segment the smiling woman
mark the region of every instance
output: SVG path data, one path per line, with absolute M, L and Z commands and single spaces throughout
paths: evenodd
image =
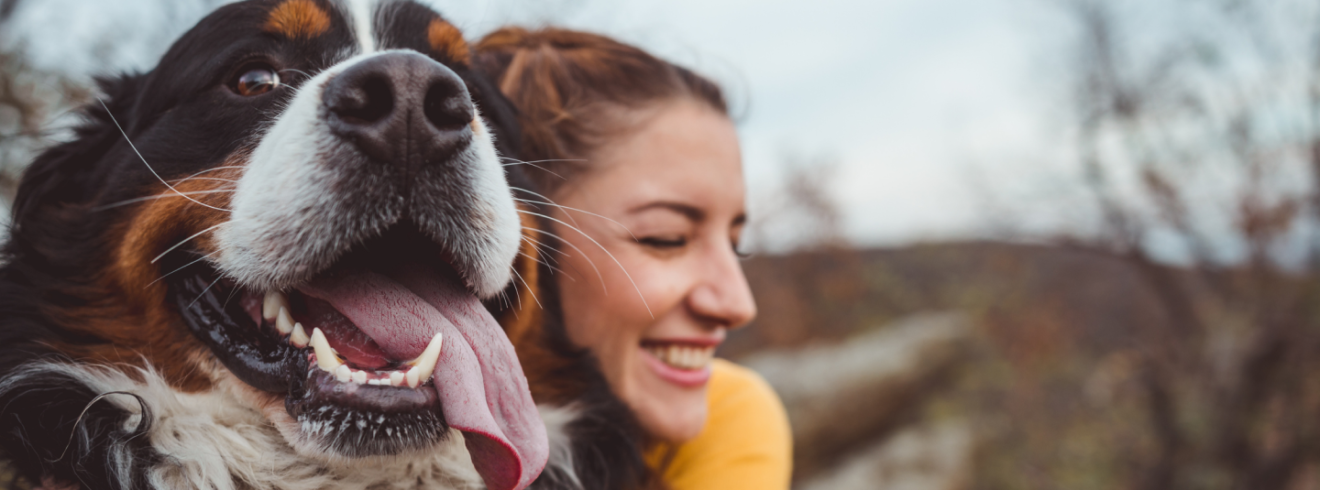
M 692 72 L 602 36 L 558 29 L 535 31 L 511 28 L 492 33 L 478 45 L 478 67 L 491 75 L 520 110 L 523 126 L 522 155 L 540 171 L 528 171 L 541 192 L 526 200 L 550 206 L 541 223 L 562 253 L 547 258 L 541 284 L 548 291 L 550 325 L 561 325 L 563 338 L 592 355 L 614 395 L 627 405 L 645 433 L 647 462 L 671 489 L 787 489 L 791 452 L 787 422 L 778 398 L 756 374 L 713 357 L 729 330 L 742 327 L 755 316 L 756 307 L 738 261 L 737 246 L 746 217 L 741 156 L 736 132 L 719 87 Z M 535 354 L 524 345 L 518 349 L 526 370 Z

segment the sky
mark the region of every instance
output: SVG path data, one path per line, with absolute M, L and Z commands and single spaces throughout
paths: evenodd
M 715 78 L 727 88 L 738 120 L 753 215 L 769 203 L 790 162 L 833 162 L 829 189 L 843 212 L 846 236 L 858 245 L 895 245 L 929 240 L 983 237 L 992 232 L 1000 192 L 1021 188 L 1021 167 L 1042 157 L 1052 137 L 1048 108 L 1059 99 L 1049 94 L 1047 46 L 1054 35 L 1046 1 L 1034 0 L 817 0 L 809 3 L 783 0 L 436 0 L 429 2 L 472 37 L 506 24 L 539 25 L 551 23 L 609 34 Z M 22 42 L 37 65 L 79 76 L 152 66 L 171 40 L 217 4 L 216 0 L 27 0 L 15 14 L 12 31 L 0 34 L 5 43 Z M 775 243 L 753 244 L 753 248 L 774 249 Z

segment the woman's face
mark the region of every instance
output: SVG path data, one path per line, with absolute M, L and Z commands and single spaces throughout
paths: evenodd
M 595 354 L 614 392 L 633 409 L 646 431 L 658 439 L 677 443 L 697 436 L 706 420 L 705 389 L 715 348 L 724 340 L 728 330 L 746 324 L 757 312 L 735 250 L 745 219 L 741 157 L 735 129 L 730 119 L 696 102 L 684 100 L 661 106 L 638 130 L 607 145 L 592 156 L 588 170 L 555 193 L 554 200 L 564 208 L 556 208 L 554 232 L 568 242 L 555 265 L 567 333 L 572 341 Z

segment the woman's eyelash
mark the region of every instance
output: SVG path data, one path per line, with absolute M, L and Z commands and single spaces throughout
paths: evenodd
M 657 248 L 678 248 L 686 245 L 687 241 L 685 237 L 671 238 L 644 237 L 638 239 L 638 242 L 644 245 Z

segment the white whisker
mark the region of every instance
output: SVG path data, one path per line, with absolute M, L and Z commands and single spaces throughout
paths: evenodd
M 518 306 L 517 309 L 519 311 L 523 309 L 519 289 L 515 287 L 514 290 L 515 294 L 515 298 L 517 301 Z M 515 269 L 512 265 L 509 269 L 516 274 L 517 274 Z
M 578 212 L 605 220 L 617 225 L 629 234 L 634 240 L 638 239 L 628 227 L 610 218 L 591 212 L 580 209 L 562 205 L 551 202 L 545 201 L 539 201 L 516 198 L 513 199 L 516 201 L 535 204 L 542 204 L 551 206 L 566 210 Z M 579 226 L 573 218 L 571 213 L 565 213 L 574 224 L 575 226 Z M 525 192 L 533 193 L 520 188 L 511 187 L 511 189 L 521 190 Z
M 193 178 L 207 173 L 229 169 L 239 169 L 246 168 L 243 166 L 230 165 L 228 166 L 223 166 L 215 167 L 204 170 L 198 172 L 178 180 L 174 181 L 174 185 L 179 185 Z
M 602 285 L 602 289 L 608 296 L 608 289 L 602 274 L 594 263 L 587 254 L 574 244 L 559 236 L 548 231 L 523 227 L 526 229 L 539 232 L 556 239 L 577 251 L 587 260 L 589 265 L 591 265 Z M 558 251 L 566 256 L 568 255 L 564 252 Z
M 183 270 L 214 255 L 219 252 L 218 249 L 217 251 L 204 255 L 195 260 L 176 269 L 164 275 L 148 284 L 148 286 L 160 281 L 173 274 Z
M 169 253 L 193 239 L 203 234 L 216 229 L 226 224 L 228 222 L 223 222 L 198 232 L 192 235 L 169 248 L 153 259 L 150 263 L 154 263 L 156 262 Z
M 518 254 L 529 259 L 530 259 L 536 263 L 543 265 L 551 269 L 552 273 L 557 272 L 563 273 L 564 271 L 547 262 L 522 252 Z
M 529 162 L 515 161 L 516 162 L 501 164 L 503 166 L 528 165 L 546 172 L 559 178 L 562 180 L 567 180 L 566 178 L 559 174 L 550 170 L 543 166 L 537 165 L 533 162 Z
M 510 157 L 502 157 L 500 159 L 510 163 L 503 164 L 506 166 L 521 164 L 541 163 L 550 162 L 587 162 L 587 159 L 547 159 L 528 161 L 524 161 Z
M 130 199 L 93 208 L 91 212 L 97 212 L 122 206 L 135 203 L 158 199 L 178 197 L 182 196 L 224 193 L 234 193 L 235 189 L 215 189 L 217 190 L 197 191 L 184 193 L 168 194 L 163 194 Z
M 112 121 L 121 133 L 125 140 L 152 174 L 164 185 L 172 191 L 188 200 L 205 207 L 220 211 L 228 212 L 229 210 L 212 206 L 193 199 L 180 192 L 168 182 L 163 179 L 151 166 L 132 142 L 125 131 L 114 116 L 103 99 L 98 97 L 97 99 L 106 111 Z
M 523 278 L 517 271 L 516 268 L 511 268 L 512 271 L 519 280 L 521 282 L 525 285 L 538 307 L 544 310 L 544 308 L 539 301 L 530 285 Z
M 628 271 L 621 264 L 616 257 L 592 237 L 581 230 L 563 221 L 543 214 L 522 210 L 516 212 L 537 216 L 557 222 L 574 230 L 600 248 L 620 269 L 632 285 L 642 301 L 650 316 L 654 319 L 654 314 L 639 287 L 633 279 Z
M 567 253 L 550 246 L 549 245 L 528 236 L 521 237 L 534 245 L 535 248 L 543 253 L 547 250 L 555 252 L 567 257 Z M 526 228 L 524 226 L 524 229 L 535 231 L 542 233 L 549 233 L 544 231 L 536 229 Z
M 214 281 L 207 286 L 199 295 L 196 299 L 191 302 L 188 306 L 190 308 L 198 301 L 216 284 L 221 280 L 221 277 L 217 277 Z

